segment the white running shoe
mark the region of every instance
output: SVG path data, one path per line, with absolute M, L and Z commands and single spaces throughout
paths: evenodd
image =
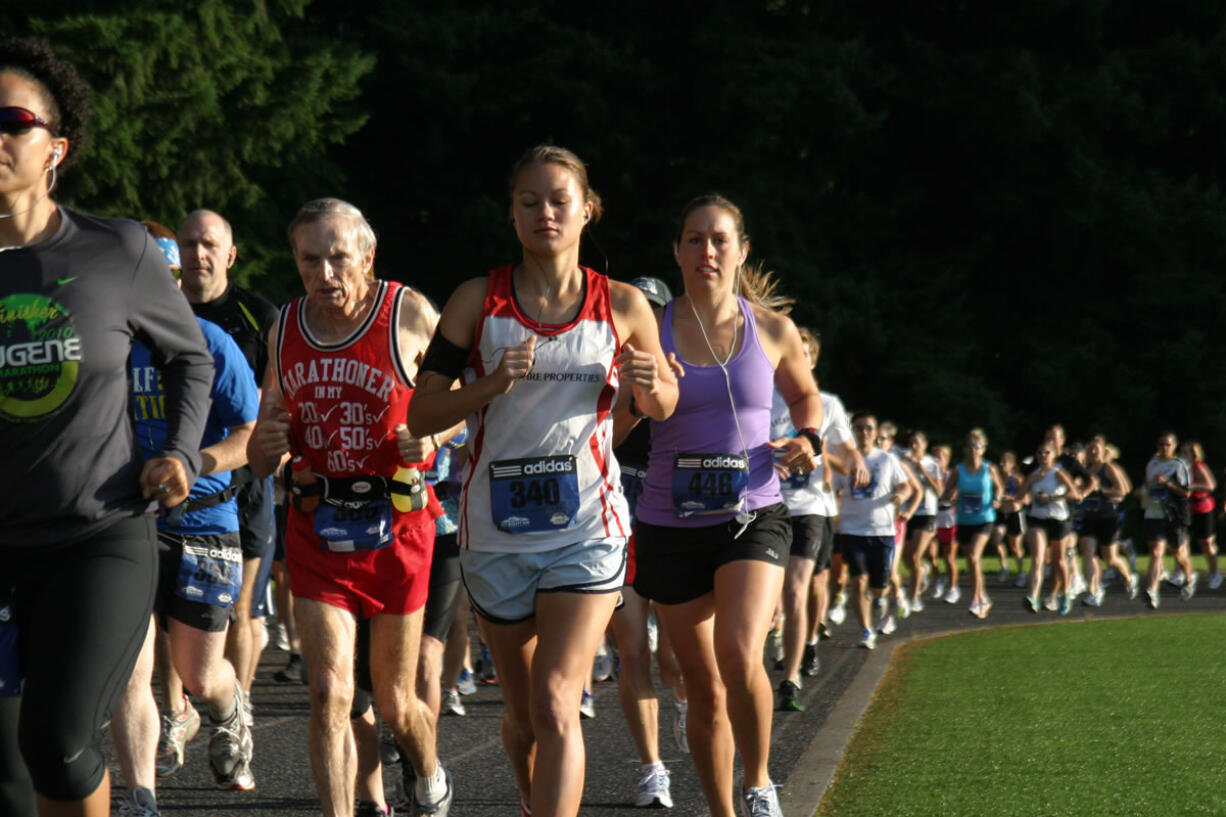
M 613 657 L 610 650 L 602 643 L 595 655 L 593 664 L 592 675 L 594 682 L 601 682 L 609 679 L 613 673 L 614 665 Z
M 1087 588 L 1087 584 L 1083 575 L 1079 572 L 1074 572 L 1071 583 L 1070 595 L 1075 597 L 1080 594 L 1085 592 Z
M 644 776 L 639 780 L 634 805 L 641 808 L 652 807 L 673 808 L 673 802 L 670 792 L 670 781 L 669 772 L 661 762 L 644 771 Z
M 742 797 L 742 811 L 743 817 L 783 817 L 777 794 L 773 783 L 766 786 L 744 790 Z
M 1054 612 L 1059 609 L 1059 599 L 1057 595 L 1053 594 L 1046 598 L 1043 605 L 1045 610 Z
M 944 597 L 947 586 L 947 578 L 943 575 L 939 575 L 936 580 L 931 598 L 936 599 L 940 599 Z
M 916 596 L 910 600 L 909 604 L 910 604 L 911 611 L 916 613 L 921 612 L 926 608 L 920 596 Z
M 931 579 L 932 567 L 925 563 L 921 565 L 921 575 L 919 589 L 920 594 L 927 592 L 931 583 Z
M 584 690 L 582 693 L 580 708 L 580 713 L 582 718 L 590 719 L 594 719 L 596 716 L 594 705 L 594 697 L 591 692 Z
M 945 603 L 956 604 L 961 600 L 961 594 L 959 586 L 955 585 L 950 587 L 944 598 Z
M 859 647 L 871 650 L 875 649 L 876 643 L 876 633 L 871 629 L 867 628 L 862 631 L 861 639 L 858 643 Z
M 441 710 L 444 715 L 450 714 L 462 717 L 466 715 L 466 708 L 461 700 L 459 691 L 454 687 L 445 691 L 442 703 Z
M 245 715 L 241 690 L 236 688 L 234 700 L 234 711 L 228 719 L 220 722 L 212 722 L 213 731 L 208 748 L 209 761 L 215 785 L 219 789 L 250 791 L 255 788 L 255 781 L 250 769 L 253 747 L 251 732 Z
M 910 616 L 911 610 L 911 606 L 909 601 L 905 594 L 899 593 L 896 598 L 896 607 L 900 618 L 906 619 Z
M 1175 572 L 1165 577 L 1166 581 L 1173 586 L 1178 588 L 1184 586 L 1186 579 L 1182 568 L 1177 568 Z
M 1147 589 L 1146 592 L 1148 606 L 1152 609 L 1158 609 L 1160 605 L 1160 591 L 1156 588 L 1154 589 Z
M 1139 577 L 1133 572 L 1128 583 L 1128 589 L 1127 594 L 1129 600 L 1135 600 L 1138 594 L 1139 586 Z
M 1093 593 L 1087 592 L 1082 600 L 1083 605 L 1091 607 L 1101 607 L 1103 594 L 1100 588 L 1099 593 Z
M 1218 590 L 1222 585 L 1224 580 L 1222 572 L 1215 572 L 1210 575 L 1208 582 L 1208 590 Z
M 878 632 L 883 635 L 891 635 L 896 631 L 897 625 L 894 616 L 891 614 L 885 617 L 881 622 L 878 628 Z
M 1195 594 L 1199 576 L 1198 572 L 1194 571 L 1187 578 L 1186 582 L 1180 591 L 1182 599 L 1186 601 L 1191 599 Z
M 846 619 L 846 604 L 847 598 L 845 592 L 839 592 L 836 596 L 833 604 L 828 613 L 828 618 L 831 624 L 836 625 L 842 624 Z
M 654 654 L 658 649 L 658 624 L 654 615 L 649 613 L 646 624 L 649 651 Z

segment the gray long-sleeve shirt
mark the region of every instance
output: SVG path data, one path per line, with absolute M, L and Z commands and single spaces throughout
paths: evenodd
M 190 306 L 174 284 L 163 257 L 141 224 L 92 216 L 61 208 L 62 223 L 52 238 L 33 246 L 0 252 L 0 550 L 41 547 L 81 540 L 123 517 L 146 513 L 153 505 L 141 496 L 139 477 L 143 463 L 132 437 L 128 359 L 132 339 L 144 341 L 163 373 L 169 434 L 162 453 L 183 459 L 193 481 L 200 467 L 199 446 L 208 410 L 213 364 Z

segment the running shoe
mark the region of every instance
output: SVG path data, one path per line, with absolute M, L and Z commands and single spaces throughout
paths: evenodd
M 993 605 L 992 600 L 988 597 L 985 596 L 980 603 L 979 619 L 986 619 Z
M 944 598 L 945 603 L 956 604 L 961 600 L 961 594 L 959 586 L 955 585 L 950 587 Z
M 1059 605 L 1059 615 L 1064 616 L 1068 615 L 1071 612 L 1073 595 L 1070 593 L 1061 594 Z
M 364 801 L 359 801 L 355 813 L 355 817 L 394 817 L 394 809 L 389 803 L 386 810 L 380 810 L 377 804 Z
M 291 652 L 292 647 L 285 624 L 278 620 L 273 630 L 273 640 L 278 650 L 285 652 Z
M 1104 594 L 1100 587 L 1100 589 L 1098 593 L 1087 592 L 1082 600 L 1083 605 L 1091 607 L 1101 607 Z
M 460 698 L 459 690 L 454 687 L 445 691 L 441 708 L 442 714 L 447 714 L 461 716 L 466 716 L 466 709 Z
M 453 800 L 454 793 L 451 774 L 436 760 L 437 765 L 443 772 L 445 780 L 446 792 L 440 800 L 432 804 L 423 804 L 417 798 L 415 788 L 413 792 L 413 796 L 409 798 L 409 809 L 410 817 L 447 817 Z
M 978 600 L 973 600 L 968 609 L 969 613 L 976 618 L 980 617 L 979 613 L 981 602 Z
M 1158 609 L 1160 605 L 1160 593 L 1157 588 L 1149 589 L 1147 588 L 1146 593 L 1147 599 L 1147 603 L 1150 609 Z
M 1086 591 L 1087 587 L 1087 582 L 1081 572 L 1074 572 L 1072 576 L 1070 591 L 1070 595 L 1075 597 L 1080 594 Z
M 242 691 L 236 688 L 234 703 L 235 710 L 229 718 L 219 723 L 213 722 L 213 731 L 209 745 L 209 761 L 215 784 L 219 789 L 250 791 L 255 788 L 255 781 L 250 769 L 253 747 L 251 732 L 246 719 Z
M 149 789 L 142 787 L 137 787 L 131 791 L 131 797 L 120 805 L 117 813 L 123 817 L 160 817 L 155 797 Z
M 1029 576 L 1024 572 L 1019 572 L 1018 576 L 1014 584 L 1018 588 L 1026 588 L 1029 582 Z
M 797 684 L 790 681 L 785 680 L 780 683 L 778 690 L 779 699 L 778 706 L 778 711 L 787 711 L 802 712 L 806 709 L 799 699 L 800 688 Z
M 590 719 L 594 719 L 596 716 L 594 705 L 594 697 L 591 692 L 584 690 L 581 697 L 580 712 L 582 718 Z
M 936 579 L 931 598 L 936 599 L 940 599 L 944 597 L 947 586 L 947 578 L 943 575 L 938 575 L 937 579 Z
M 768 660 L 772 662 L 775 670 L 783 670 L 784 649 L 781 629 L 773 629 L 769 631 L 767 641 L 767 650 Z
M 276 682 L 281 683 L 308 683 L 306 666 L 300 654 L 292 653 L 285 667 L 275 673 L 273 677 Z
M 1186 601 L 1191 599 L 1195 595 L 1199 576 L 1198 572 L 1193 571 L 1188 577 L 1180 592 L 1182 599 Z
M 162 716 L 161 731 L 156 760 L 157 777 L 168 777 L 183 769 L 186 745 L 199 733 L 201 722 L 200 714 L 185 697 L 182 711 Z
M 763 787 L 746 789 L 742 796 L 742 811 L 743 817 L 783 817 L 773 783 Z
M 1178 567 L 1174 573 L 1164 577 L 1168 584 L 1178 588 L 1182 588 L 1186 581 L 1186 578 L 1183 569 Z
M 858 644 L 859 647 L 870 650 L 875 649 L 876 643 L 876 634 L 871 628 L 865 628 L 862 632 L 861 638 Z
M 676 713 L 673 725 L 673 732 L 675 741 L 680 751 L 685 754 L 690 754 L 686 724 L 688 708 L 688 701 L 684 700 L 676 700 L 674 703 Z
M 909 601 L 905 594 L 899 592 L 896 597 L 896 607 L 900 618 L 905 619 L 909 617 L 911 612 L 911 609 Z
M 843 623 L 846 619 L 846 607 L 847 597 L 845 592 L 839 592 L 835 598 L 834 603 L 828 613 L 829 622 L 836 626 Z
M 816 676 L 820 670 L 820 660 L 818 655 L 817 644 L 806 644 L 803 650 L 801 671 L 804 676 L 809 677 Z
M 1139 586 L 1139 578 L 1134 572 L 1131 576 L 1128 583 L 1128 600 L 1135 600 L 1138 594 Z
M 917 596 L 910 599 L 910 607 L 912 612 L 916 613 L 924 611 L 925 607 L 921 596 Z
M 487 647 L 482 646 L 482 653 L 479 671 L 480 677 L 483 683 L 490 684 L 498 684 L 495 665 Z
M 673 802 L 670 792 L 670 782 L 669 773 L 662 763 L 658 763 L 651 768 L 645 771 L 644 776 L 639 780 L 634 803 L 635 807 L 673 808 Z
M 1045 610 L 1052 612 L 1058 611 L 1060 605 L 1057 595 L 1053 594 L 1046 598 L 1043 605 Z
M 997 579 L 999 583 L 1003 584 L 1008 582 L 1011 572 L 1007 566 L 1002 566 L 1002 567 L 998 574 Z
M 929 589 L 931 582 L 931 576 L 932 570 L 931 566 L 925 563 L 921 565 L 920 583 L 919 588 L 919 593 L 922 594 Z
M 829 625 L 826 621 L 821 621 L 818 626 L 818 634 L 819 640 L 829 640 L 832 636 L 832 631 Z
M 460 694 L 466 696 L 475 694 L 477 688 L 475 682 L 473 673 L 467 668 L 463 668 L 457 680 L 456 688 Z
M 1208 589 L 1213 591 L 1220 589 L 1224 581 L 1223 574 L 1219 572 L 1215 572 L 1210 575 L 1208 582 Z
M 881 622 L 878 628 L 878 632 L 882 635 L 892 635 L 897 629 L 897 625 L 893 614 L 888 614 Z
M 1040 608 L 1040 604 L 1037 598 L 1027 593 L 1024 597 L 1024 606 L 1031 612 L 1037 614 Z
M 593 664 L 592 676 L 594 681 L 599 682 L 608 680 L 613 675 L 614 662 L 613 657 L 609 649 L 602 643 L 596 652 Z
M 654 654 L 658 651 L 658 624 L 654 615 L 649 613 L 646 624 L 647 637 L 648 641 L 649 651 Z

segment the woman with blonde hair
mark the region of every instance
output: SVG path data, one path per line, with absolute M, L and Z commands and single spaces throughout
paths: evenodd
M 986 592 L 981 562 L 982 554 L 989 538 L 1003 490 L 1000 475 L 995 465 L 984 458 L 988 438 L 982 429 L 974 428 L 967 434 L 964 449 L 964 459 L 956 467 L 946 485 L 943 498 L 948 501 L 956 501 L 957 544 L 967 549 L 968 567 L 972 576 L 972 601 L 969 609 L 971 614 L 979 618 L 986 618 L 992 603 Z M 960 596 L 957 586 L 952 579 L 946 602 L 956 603 Z

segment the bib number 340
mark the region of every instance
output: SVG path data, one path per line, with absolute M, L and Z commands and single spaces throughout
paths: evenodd
M 490 465 L 491 507 L 495 524 L 506 533 L 519 533 L 559 530 L 571 527 L 579 508 L 579 492 L 576 457 L 568 455 L 494 461 Z

